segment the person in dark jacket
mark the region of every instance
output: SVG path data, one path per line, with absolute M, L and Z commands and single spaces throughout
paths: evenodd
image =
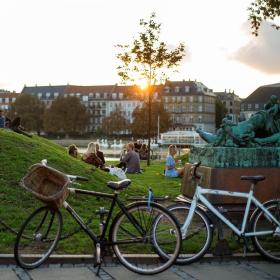
M 103 152 L 100 151 L 100 148 L 98 143 L 96 143 L 95 146 L 96 152 L 96 156 L 97 154 L 98 158 L 100 158 L 103 163 L 104 166 L 105 164 L 105 160 Z

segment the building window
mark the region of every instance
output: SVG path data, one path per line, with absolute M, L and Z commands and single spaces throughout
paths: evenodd
M 175 92 L 178 93 L 180 92 L 180 87 L 178 86 L 175 87 Z
M 252 106 L 250 105 L 252 104 L 248 104 L 248 109 L 250 110 Z
M 95 98 L 98 99 L 100 98 L 100 93 L 96 93 L 96 94 Z
M 116 99 L 117 98 L 117 94 L 116 93 L 112 93 L 112 99 Z
M 123 99 L 123 93 L 119 93 L 119 99 Z
M 169 87 L 165 87 L 164 90 L 165 93 L 169 93 L 170 92 L 170 88 Z
M 203 97 L 201 96 L 199 96 L 198 99 L 199 102 L 203 102 Z
M 259 109 L 259 104 L 255 104 L 255 109 Z
M 193 96 L 190 96 L 189 99 L 190 102 L 193 102 Z
M 82 100 L 83 102 L 87 102 L 88 100 L 88 96 L 82 96 Z
M 54 98 L 57 98 L 59 95 L 59 93 L 57 92 L 54 93 Z
M 202 105 L 199 105 L 198 107 L 198 111 L 201 112 L 203 111 Z
M 185 86 L 185 91 L 186 93 L 190 92 L 190 87 L 189 86 Z

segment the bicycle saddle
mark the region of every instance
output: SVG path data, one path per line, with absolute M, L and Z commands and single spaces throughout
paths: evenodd
M 254 183 L 261 181 L 263 181 L 265 178 L 265 176 L 261 175 L 257 175 L 255 176 L 241 176 L 241 180 L 246 180 L 250 181 Z
M 131 180 L 127 179 L 123 179 L 125 180 L 117 181 L 118 182 L 111 181 L 107 182 L 107 186 L 112 189 L 115 190 L 119 190 L 127 188 L 131 183 Z

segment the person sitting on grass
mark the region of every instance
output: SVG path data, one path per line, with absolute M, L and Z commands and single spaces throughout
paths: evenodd
M 105 164 L 105 160 L 103 152 L 100 151 L 100 148 L 98 143 L 95 143 L 96 154 L 98 157 L 99 158 L 100 158 L 103 164 L 104 166 Z
M 138 153 L 134 151 L 134 144 L 132 143 L 128 143 L 126 146 L 126 152 L 121 158 L 121 162 L 125 163 L 126 165 L 126 172 L 129 173 L 139 173 L 141 172 L 140 167 L 140 158 Z
M 91 142 L 88 145 L 86 152 L 82 155 L 82 160 L 97 167 L 102 169 L 104 166 L 104 165 L 101 159 L 97 156 L 96 151 L 96 147 L 95 143 Z
M 141 160 L 147 160 L 148 156 L 148 149 L 146 144 L 142 144 L 142 145 L 139 151 L 139 155 Z
M 165 176 L 168 177 L 183 177 L 184 169 L 184 168 L 177 169 L 175 166 L 176 165 L 174 157 L 176 155 L 177 151 L 177 150 L 175 145 L 170 145 L 168 148 L 168 155 L 166 158 Z
M 71 144 L 68 148 L 68 154 L 73 157 L 76 158 L 78 157 L 78 149 L 75 144 Z

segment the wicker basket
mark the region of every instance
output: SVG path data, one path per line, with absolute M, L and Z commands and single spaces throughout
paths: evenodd
M 70 182 L 69 178 L 63 173 L 57 170 L 47 166 L 40 164 L 36 164 L 31 167 L 29 171 L 22 179 L 20 183 L 22 187 L 24 187 L 27 191 L 31 192 L 34 196 L 45 203 L 49 206 L 53 208 L 60 208 L 67 197 L 69 193 L 68 186 Z

